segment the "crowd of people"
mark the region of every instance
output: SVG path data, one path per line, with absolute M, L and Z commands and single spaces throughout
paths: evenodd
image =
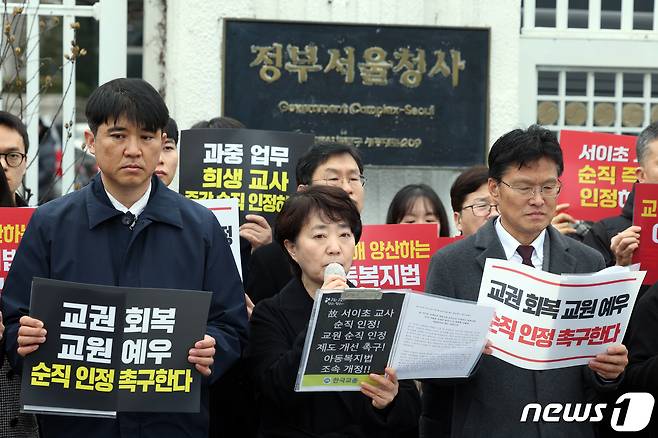
M 273 225 L 257 214 L 243 216 L 240 229 L 243 280 L 239 274 L 224 232 L 210 211 L 169 189 L 178 167 L 179 130 L 158 92 L 140 79 L 116 79 L 96 88 L 87 102 L 85 142 L 101 170 L 83 189 L 48 202 L 35 211 L 17 251 L 1 295 L 0 437 L 140 436 L 223 437 L 510 437 L 592 437 L 610 432 L 590 422 L 518 422 L 523 408 L 528 403 L 585 403 L 625 391 L 658 392 L 658 343 L 652 329 L 658 329 L 658 285 L 651 287 L 637 304 L 626 338 L 583 366 L 543 371 L 524 370 L 490 356 L 489 344 L 469 379 L 397 380 L 396 370 L 388 367 L 383 375 L 373 374 L 358 392 L 298 393 L 294 388 L 317 289 L 343 289 L 354 286 L 341 274 L 324 275 L 329 263 L 339 263 L 348 273 L 362 232 L 361 216 L 366 195 L 364 167 L 357 149 L 343 144 L 315 142 L 295 164 L 296 191 L 285 203 Z M 212 295 L 205 336 L 189 347 L 188 360 L 203 377 L 200 413 L 120 413 L 113 419 L 20 413 L 20 376 L 24 359 L 48 340 L 48 327 L 30 315 L 30 283 L 36 277 L 105 285 L 211 291 Z M 464 170 L 449 189 L 453 223 L 463 238 L 433 255 L 425 292 L 476 302 L 486 257 L 510 260 L 552 273 L 591 273 L 612 265 L 627 266 L 646 232 L 632 225 L 632 193 L 621 216 L 594 223 L 588 233 L 577 232 L 578 221 L 567 213 L 568 205 L 557 204 L 564 162 L 556 135 L 538 126 L 506 132 L 491 147 L 487 163 Z M 29 141 L 22 121 L 10 114 L 0 111 L 0 206 L 26 206 L 18 192 L 26 170 Z M 434 189 L 426 184 L 410 184 L 394 194 L 385 220 L 387 224 L 436 223 L 438 236 L 449 236 L 448 212 Z M 638 183 L 658 183 L 658 123 L 643 130 L 637 141 Z M 238 120 L 222 117 L 196 123 L 192 128 L 245 128 Z

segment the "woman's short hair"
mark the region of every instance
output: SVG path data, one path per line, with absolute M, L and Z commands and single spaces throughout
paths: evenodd
M 389 206 L 386 221 L 387 224 L 399 224 L 418 198 L 425 198 L 430 204 L 434 213 L 438 218 L 440 226 L 439 235 L 445 237 L 450 236 L 450 230 L 447 215 L 444 207 L 436 192 L 432 188 L 425 184 L 410 184 L 399 190 L 395 195 Z
M 360 214 L 355 204 L 345 191 L 337 187 L 322 185 L 313 185 L 290 196 L 277 216 L 274 235 L 275 239 L 283 248 L 290 261 L 293 273 L 297 278 L 301 278 L 301 268 L 290 256 L 284 245 L 284 241 L 296 242 L 298 235 L 313 213 L 317 213 L 324 219 L 335 222 L 344 221 L 350 227 L 355 239 L 355 244 L 359 241 L 362 230 Z
M 454 213 L 460 212 L 463 208 L 464 201 L 468 195 L 478 190 L 482 185 L 487 184 L 489 173 L 489 169 L 483 165 L 477 165 L 469 168 L 462 172 L 453 183 L 450 190 L 451 204 Z

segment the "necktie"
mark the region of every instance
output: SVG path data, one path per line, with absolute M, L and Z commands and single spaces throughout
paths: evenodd
M 522 263 L 529 266 L 534 267 L 533 263 L 532 262 L 532 256 L 534 248 L 532 246 L 528 245 L 521 245 L 517 248 L 517 252 L 521 255 L 522 259 Z
M 136 216 L 128 210 L 124 215 L 121 220 L 123 225 L 127 226 L 132 230 L 135 224 L 136 220 Z

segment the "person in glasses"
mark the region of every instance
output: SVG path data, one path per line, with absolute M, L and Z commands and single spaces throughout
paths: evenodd
M 538 126 L 532 126 L 526 130 L 517 129 L 505 134 L 494 143 L 488 157 L 489 167 L 488 190 L 501 215 L 483 224 L 476 233 L 438 251 L 432 258 L 426 283 L 426 292 L 464 300 L 477 301 L 485 260 L 491 258 L 515 261 L 552 273 L 590 273 L 605 268 L 603 258 L 597 251 L 558 232 L 551 224 L 561 186 L 559 178 L 563 170 L 562 150 L 554 134 Z M 486 436 L 490 438 L 516 436 L 531 437 L 595 437 L 593 423 L 543 422 L 518 422 L 523 409 L 528 403 L 555 402 L 585 403 L 593 393 L 615 390 L 628 361 L 626 347 L 620 344 L 608 348 L 607 352 L 596 356 L 588 365 L 541 371 L 533 371 L 519 368 L 490 355 L 483 356 L 475 373 L 468 378 L 447 381 L 433 380 L 424 382 L 422 397 L 423 409 L 420 425 L 422 437 L 447 436 L 468 438 Z
M 16 192 L 22 183 L 27 167 L 26 158 L 29 142 L 26 127 L 19 118 L 5 111 L 0 111 L 0 162 L 4 171 L 0 183 L 0 207 L 20 207 L 28 205 Z M 13 369 L 4 353 L 5 347 L 3 336 L 4 329 L 2 315 L 0 311 L 0 436 L 10 438 L 19 437 L 36 438 L 38 434 L 37 422 L 34 415 L 20 413 L 20 405 L 19 401 L 21 381 L 20 373 Z M 0 293 L 4 285 L 0 284 Z
M 453 211 L 453 219 L 457 229 L 462 236 L 467 237 L 475 233 L 489 219 L 498 215 L 498 207 L 489 193 L 488 184 L 487 185 L 489 169 L 485 166 L 481 165 L 469 168 L 460 174 L 454 182 L 450 190 L 451 204 Z
M 296 165 L 296 172 L 297 190 L 301 191 L 312 185 L 320 184 L 334 186 L 342 188 L 354 202 L 359 212 L 363 211 L 365 194 L 365 180 L 362 161 L 356 149 L 350 146 L 336 143 L 324 142 L 318 142 L 310 147 L 305 154 L 301 157 Z M 252 254 L 249 262 L 248 275 L 245 280 L 245 291 L 252 301 L 257 304 L 261 300 L 275 295 L 291 280 L 292 276 L 290 265 L 283 250 L 276 242 L 257 248 Z
M 9 187 L 10 192 L 14 194 L 15 198 L 15 205 L 19 207 L 24 206 L 28 205 L 16 192 L 21 185 L 27 168 L 27 154 L 29 143 L 26 127 L 19 118 L 5 111 L 0 111 L 0 159 Z
M 386 220 L 386 224 L 420 224 L 435 223 L 438 227 L 438 235 L 442 237 L 449 237 L 450 231 L 446 211 L 437 193 L 429 186 L 425 184 L 411 184 L 404 187 L 397 192 L 393 198 L 389 207 Z

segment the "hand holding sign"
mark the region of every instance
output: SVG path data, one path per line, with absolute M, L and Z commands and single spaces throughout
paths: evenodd
M 556 205 L 556 211 L 551 223 L 561 234 L 568 234 L 573 233 L 576 231 L 574 227 L 576 220 L 569 214 L 564 211 L 570 207 L 570 203 L 564 203 Z
M 601 378 L 609 380 L 616 380 L 624 370 L 628 362 L 628 352 L 626 348 L 623 344 L 619 344 L 608 347 L 606 353 L 596 355 L 595 359 L 591 360 L 588 365 L 591 369 L 597 373 Z
M 372 405 L 378 409 L 385 409 L 394 399 L 398 395 L 399 385 L 396 373 L 394 369 L 388 366 L 385 370 L 386 375 L 370 374 L 369 377 L 374 384 L 363 382 L 361 384 L 361 392 L 365 395 L 372 399 Z
M 611 242 L 611 249 L 615 256 L 617 266 L 626 266 L 631 265 L 634 252 L 639 246 L 639 242 L 641 227 L 637 226 L 632 226 L 612 237 Z
M 17 350 L 18 354 L 24 357 L 29 354 L 35 351 L 39 348 L 39 345 L 45 343 L 47 331 L 45 330 L 43 322 L 37 319 L 26 316 L 20 318 L 20 327 L 18 331 L 18 336 L 17 340 L 19 346 Z
M 243 238 L 249 241 L 252 247 L 252 251 L 260 247 L 268 244 L 272 242 L 272 230 L 266 219 L 259 215 L 249 214 L 245 216 L 246 222 L 240 226 L 239 235 Z
M 214 362 L 215 348 L 216 343 L 214 338 L 206 334 L 203 339 L 195 343 L 194 347 L 189 350 L 188 362 L 194 364 L 196 369 L 204 376 L 210 376 L 211 372 L 212 372 L 210 368 Z

